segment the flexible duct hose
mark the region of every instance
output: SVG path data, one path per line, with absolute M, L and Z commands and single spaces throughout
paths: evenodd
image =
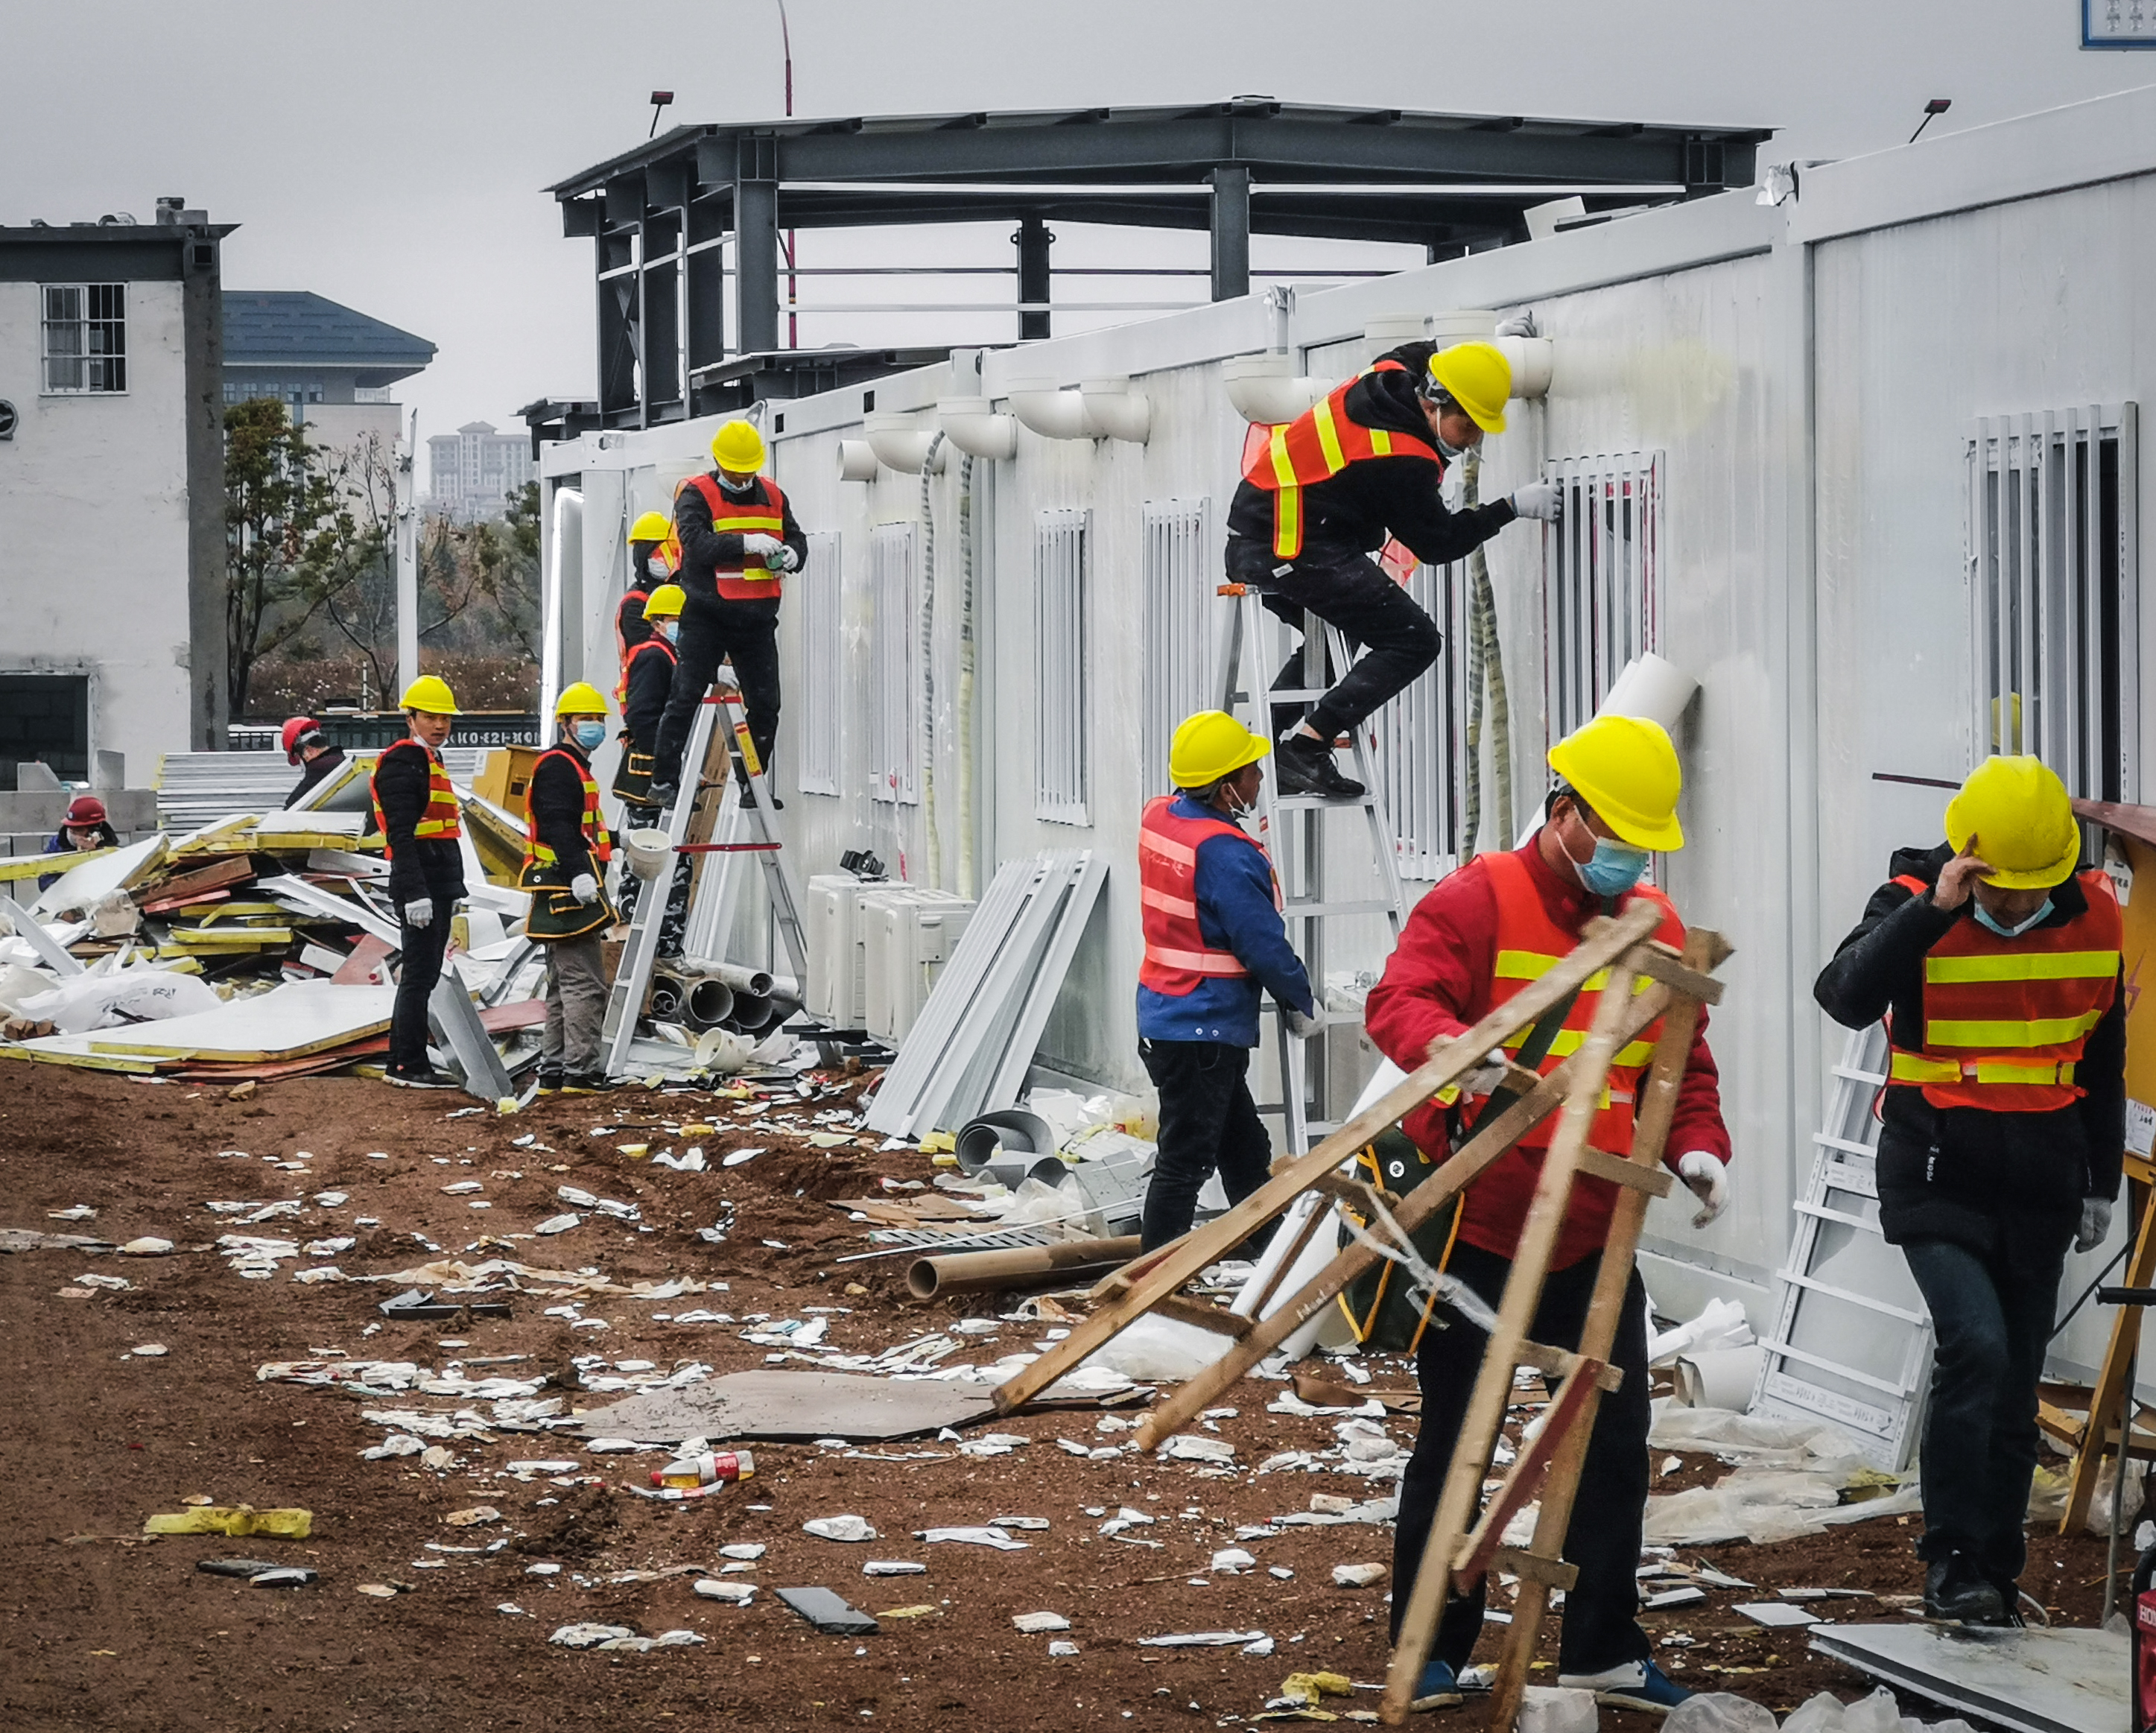
M 1508 846 L 1514 832 L 1508 701 L 1491 584 L 1483 549 L 1479 545 L 1469 556 L 1467 565 L 1467 686 L 1469 702 L 1466 774 L 1466 809 L 1460 852 L 1463 862 L 1476 854 L 1481 826 L 1481 746 L 1486 687 L 1491 736 L 1491 766 L 1501 846 Z M 1471 453 L 1463 460 L 1463 507 L 1471 508 L 1478 503 L 1480 453 Z
M 922 789 L 927 867 L 927 878 L 929 888 L 942 888 L 941 846 L 935 791 L 936 738 L 934 666 L 934 605 L 937 575 L 931 473 L 945 435 L 939 429 L 929 442 L 921 468 L 921 512 L 924 537 L 924 569 L 919 645 L 923 686 Z

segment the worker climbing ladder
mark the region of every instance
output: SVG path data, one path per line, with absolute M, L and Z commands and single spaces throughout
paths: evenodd
M 1327 1107 L 1331 1081 L 1322 1030 L 1327 1023 L 1324 981 L 1330 952 L 1325 923 L 1345 918 L 1383 915 L 1396 943 L 1406 915 L 1395 841 L 1378 795 L 1370 736 L 1359 724 L 1348 741 L 1355 774 L 1365 793 L 1353 799 L 1279 793 L 1272 774 L 1261 784 L 1258 802 L 1260 841 L 1272 852 L 1283 892 L 1290 941 L 1310 974 L 1320 1032 L 1306 1042 L 1293 1037 L 1277 1005 L 1274 1010 L 1281 1092 L 1279 1110 L 1285 1121 L 1285 1147 L 1297 1155 L 1335 1127 Z M 1323 695 L 1327 650 L 1342 676 L 1351 660 L 1342 633 L 1312 618 L 1301 652 L 1304 685 L 1265 691 L 1265 628 L 1269 617 L 1258 589 L 1230 582 L 1218 590 L 1235 603 L 1223 671 L 1220 708 L 1233 716 L 1239 702 L 1251 705 L 1253 732 L 1273 739 L 1271 705 L 1305 706 Z M 1329 901 L 1327 885 L 1335 863 L 1329 860 L 1325 820 L 1358 811 L 1365 817 L 1380 893 L 1378 897 Z M 1243 666 L 1246 656 L 1254 671 L 1245 684 Z

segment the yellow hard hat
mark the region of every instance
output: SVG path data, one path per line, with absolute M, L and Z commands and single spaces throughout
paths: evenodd
M 450 688 L 446 681 L 436 675 L 421 675 L 404 689 L 398 707 L 406 712 L 417 711 L 453 717 L 460 714 Z
M 597 689 L 587 682 L 579 681 L 571 685 L 561 693 L 555 707 L 555 713 L 557 717 L 573 716 L 606 716 L 608 708 L 606 700 Z
M 1506 428 L 1505 406 L 1512 392 L 1512 367 L 1502 352 L 1493 344 L 1476 341 L 1452 345 L 1433 353 L 1428 364 L 1430 380 L 1454 400 L 1485 433 L 1502 433 Z
M 1666 851 L 1681 849 L 1685 839 L 1675 811 L 1681 787 L 1681 769 L 1667 731 L 1650 718 L 1600 714 L 1549 748 L 1548 764 L 1621 841 L 1639 848 Z
M 1270 742 L 1250 731 L 1233 717 L 1218 710 L 1195 713 L 1179 724 L 1172 738 L 1169 769 L 1174 785 L 1185 789 L 1207 786 L 1266 756 L 1271 749 Z
M 2067 790 L 2059 777 L 2035 756 L 1990 756 L 1974 769 L 1948 805 L 1944 820 L 1948 843 L 1958 855 L 1974 841 L 1979 855 L 1994 868 L 1984 882 L 2002 889 L 2032 889 L 2056 886 L 2072 874 L 2080 857 L 2082 840 Z
M 711 453 L 719 468 L 737 475 L 760 471 L 766 457 L 764 441 L 756 428 L 747 420 L 737 419 L 724 423 L 711 440 Z
M 666 514 L 655 511 L 648 511 L 640 514 L 631 526 L 627 539 L 631 543 L 640 542 L 663 542 L 672 530 L 671 520 Z
M 642 611 L 647 620 L 679 617 L 685 603 L 685 594 L 681 586 L 670 583 L 660 585 L 649 594 Z

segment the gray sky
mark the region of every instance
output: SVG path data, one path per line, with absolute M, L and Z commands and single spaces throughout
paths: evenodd
M 146 219 L 164 193 L 243 226 L 228 244 L 224 279 L 232 288 L 310 289 L 434 341 L 435 364 L 399 389 L 428 435 L 479 418 L 506 426 L 526 400 L 593 386 L 591 243 L 564 239 L 545 185 L 642 141 L 654 86 L 676 91 L 671 121 L 762 118 L 781 112 L 779 32 L 775 0 L 374 0 L 336 7 L 247 0 L 0 0 L 0 33 L 18 74 L 0 115 L 0 223 L 63 222 L 125 210 Z M 1928 137 L 2156 80 L 2156 55 L 2079 49 L 2079 0 L 790 0 L 797 112 L 802 116 L 1188 102 L 1257 91 L 1286 100 L 1430 110 L 1780 126 L 1768 157 L 1846 157 L 1901 143 L 1934 95 L 1954 101 Z M 803 262 L 1009 262 L 1002 229 L 803 237 Z M 865 316 L 803 319 L 803 342 L 1002 340 L 1014 332 L 1008 314 L 899 321 Z M 1065 233 L 1057 262 L 1204 264 L 1203 235 L 1130 239 Z M 1344 262 L 1353 249 L 1260 239 L 1259 263 Z M 1009 280 L 938 280 L 911 291 L 940 301 L 1008 296 Z M 803 297 L 886 299 L 903 291 L 825 280 Z M 1203 291 L 1168 279 L 1123 292 L 1149 299 Z M 1113 291 L 1058 285 L 1059 297 L 1101 299 Z

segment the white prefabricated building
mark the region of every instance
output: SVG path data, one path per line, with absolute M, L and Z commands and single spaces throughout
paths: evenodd
M 1255 373 L 1335 382 L 1408 336 L 1532 307 L 1552 346 L 1550 384 L 1486 445 L 1478 486 L 1488 499 L 1542 473 L 1565 478 L 1569 515 L 1561 529 L 1516 523 L 1487 545 L 1508 692 L 1515 825 L 1543 791 L 1546 744 L 1587 715 L 1630 656 L 1650 649 L 1700 683 L 1678 728 L 1688 846 L 1657 868 L 1687 922 L 1722 930 L 1738 948 L 1711 1030 L 1736 1151 L 1732 1206 L 1701 1233 L 1683 1195 L 1656 1206 L 1646 1243 L 1648 1278 L 1666 1307 L 1727 1292 L 1763 1315 L 1843 1037 L 1813 1005 L 1810 984 L 1900 846 L 1938 841 L 1945 791 L 1893 777 L 1955 780 L 1993 746 L 2042 752 L 2080 795 L 2137 801 L 2156 743 L 2138 692 L 2156 610 L 2140 607 L 2137 406 L 2156 373 L 2156 89 L 2117 95 L 1846 162 L 1766 171 L 1761 189 L 1703 198 L 1349 286 L 1270 291 L 1094 333 L 980 351 L 858 388 L 758 406 L 777 477 L 812 541 L 808 569 L 787 579 L 781 632 L 786 702 L 775 762 L 787 837 L 803 877 L 865 847 L 911 881 L 978 895 L 1000 861 L 1059 847 L 1101 851 L 1108 884 L 1042 1048 L 1044 1062 L 1118 1088 L 1142 1090 L 1132 1000 L 1140 944 L 1133 851 L 1142 802 L 1158 789 L 1173 722 L 1214 702 L 1229 604 L 1214 594 L 1247 423 L 1229 393 Z M 544 450 L 548 693 L 580 676 L 611 687 L 627 523 L 704 462 L 713 419 L 642 432 L 588 433 Z M 1410 897 L 1457 861 L 1466 712 L 1460 568 L 1414 575 L 1448 638 L 1440 665 L 1375 723 Z M 1383 967 L 1382 925 L 1326 959 L 1332 980 Z M 2087 1314 L 2057 1344 L 2064 1365 L 2093 1364 L 2106 1319 Z M 1367 870 L 1367 847 L 1341 823 L 1335 870 Z M 1486 762 L 1479 845 L 1503 847 Z M 2111 1254 L 2109 1246 L 2069 1264 L 2070 1294 Z

